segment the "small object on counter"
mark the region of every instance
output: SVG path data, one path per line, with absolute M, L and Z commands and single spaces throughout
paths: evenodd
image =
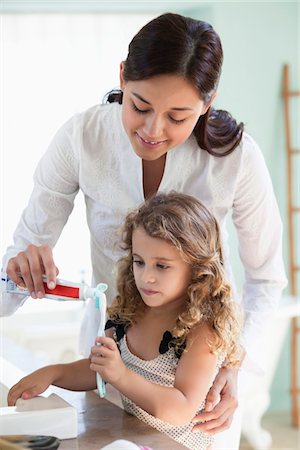
M 78 434 L 77 411 L 76 409 L 56 394 L 52 394 L 48 397 L 39 396 L 26 400 L 19 398 L 14 406 L 0 407 L 0 435 L 3 436 L 19 434 L 28 435 L 48 434 L 56 437 L 60 439 L 67 439 L 76 438 Z
M 149 447 L 140 446 L 130 441 L 124 440 L 118 440 L 113 442 L 112 442 L 104 447 L 103 447 L 99 450 L 153 450 Z
M 22 435 L 10 435 L 6 436 L 0 436 L 0 450 L 19 450 L 24 449 L 47 450 L 55 450 L 60 446 L 60 441 L 58 438 L 51 436 L 44 436 Z

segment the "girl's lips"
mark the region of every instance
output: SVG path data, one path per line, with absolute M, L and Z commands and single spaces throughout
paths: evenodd
M 157 148 L 166 142 L 166 140 L 160 141 L 153 141 L 147 140 L 143 138 L 137 133 L 136 134 L 140 143 L 144 146 L 152 149 Z
M 146 295 L 149 296 L 154 295 L 158 293 L 158 291 L 143 289 L 141 289 L 141 292 Z

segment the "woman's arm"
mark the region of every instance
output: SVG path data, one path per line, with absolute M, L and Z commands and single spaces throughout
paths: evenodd
M 45 272 L 49 280 L 55 282 L 57 271 L 52 256 L 51 250 L 55 245 L 68 218 L 73 208 L 74 200 L 78 190 L 78 154 L 79 140 L 73 129 L 76 124 L 72 118 L 57 133 L 38 165 L 34 175 L 34 188 L 28 204 L 22 215 L 14 234 L 14 244 L 8 248 L 3 258 L 3 268 L 16 283 L 21 283 L 17 273 L 21 272 L 30 292 L 36 293 L 40 292 L 44 294 L 44 290 L 42 282 L 42 273 Z M 24 297 L 19 295 L 3 294 L 0 315 L 9 315 L 23 303 Z
M 245 321 L 243 333 L 243 345 L 247 353 L 245 361 L 255 363 L 258 369 L 263 360 L 258 353 L 260 343 L 266 324 L 273 316 L 278 306 L 282 290 L 286 284 L 286 280 L 282 254 L 282 224 L 270 176 L 260 149 L 250 136 L 245 135 L 243 141 L 243 157 L 234 200 L 232 217 L 237 233 L 240 257 L 245 270 L 245 279 L 242 302 L 245 313 Z
M 96 374 L 90 368 L 90 359 L 83 359 L 73 363 L 65 364 L 58 364 L 44 367 L 23 378 L 15 385 L 11 388 L 8 394 L 8 405 L 10 406 L 15 405 L 16 400 L 19 398 L 28 399 L 36 396 L 42 393 L 51 385 L 74 391 L 84 391 L 96 389 Z
M 102 343 L 101 347 L 94 346 L 92 350 L 91 369 L 99 372 L 102 378 L 111 384 L 123 394 L 151 415 L 175 425 L 182 425 L 190 421 L 194 416 L 201 403 L 205 398 L 213 380 L 217 364 L 217 357 L 211 353 L 206 340 L 209 336 L 207 327 L 202 327 L 190 333 L 188 344 L 188 350 L 182 354 L 177 367 L 174 387 L 165 387 L 151 382 L 126 367 L 122 361 L 115 342 L 108 338 L 97 338 L 97 342 Z

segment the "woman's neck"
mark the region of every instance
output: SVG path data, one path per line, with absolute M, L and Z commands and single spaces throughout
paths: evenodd
M 158 191 L 164 172 L 166 160 L 166 154 L 165 154 L 157 160 L 151 161 L 142 160 L 143 174 L 143 184 L 144 198 L 146 199 L 152 196 Z

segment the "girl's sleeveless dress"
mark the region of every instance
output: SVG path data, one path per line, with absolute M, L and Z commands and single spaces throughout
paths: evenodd
M 131 353 L 127 345 L 126 336 L 126 330 L 124 324 L 117 324 L 109 319 L 106 325 L 106 329 L 114 327 L 115 331 L 114 338 L 118 344 L 122 359 L 126 367 L 140 375 L 151 382 L 168 387 L 174 387 L 175 376 L 177 365 L 182 352 L 184 349 L 184 345 L 179 351 L 175 351 L 170 342 L 173 338 L 169 331 L 165 332 L 159 348 L 159 355 L 155 358 L 151 360 L 143 360 Z M 192 429 L 195 424 L 191 422 L 181 426 L 172 425 L 149 414 L 125 396 L 121 394 L 122 402 L 125 410 L 139 419 L 178 442 L 187 448 L 193 450 L 206 450 L 213 442 L 213 437 L 197 431 L 193 433 Z M 197 413 L 201 411 L 205 405 L 204 400 L 199 406 Z M 214 376 L 216 376 L 221 365 L 220 360 Z

